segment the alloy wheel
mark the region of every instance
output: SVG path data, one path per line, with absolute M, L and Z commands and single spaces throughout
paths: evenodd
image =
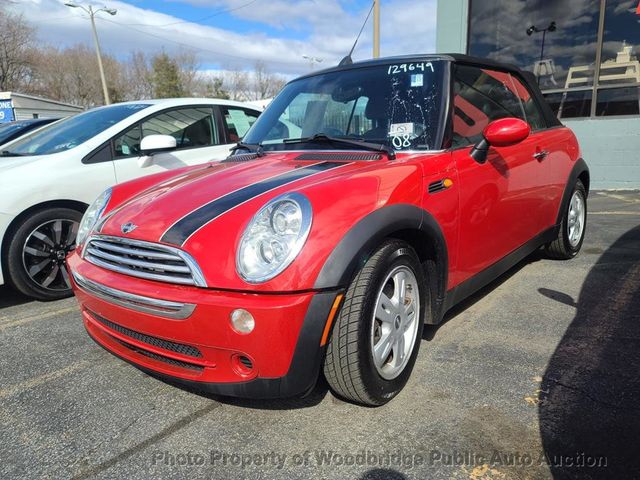
M 24 269 L 31 280 L 42 288 L 52 291 L 62 291 L 69 290 L 71 286 L 68 274 L 64 264 L 67 254 L 75 248 L 75 241 L 79 223 L 68 219 L 54 219 L 40 225 L 30 233 L 25 242 L 22 256 Z
M 387 275 L 378 293 L 373 318 L 371 333 L 371 348 L 374 366 L 381 377 L 387 380 L 391 380 L 399 376 L 407 364 L 413 350 L 418 329 L 420 314 L 420 298 L 417 279 L 412 271 L 407 266 L 398 266 Z
M 568 212 L 567 225 L 567 234 L 570 245 L 575 248 L 580 243 L 584 229 L 585 219 L 585 203 L 581 192 L 575 191 L 572 196 Z

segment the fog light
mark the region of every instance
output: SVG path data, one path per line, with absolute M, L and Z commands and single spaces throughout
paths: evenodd
M 247 311 L 243 309 L 235 309 L 231 314 L 231 323 L 234 330 L 238 333 L 243 334 L 247 334 L 252 332 L 255 326 L 255 321 L 252 315 Z

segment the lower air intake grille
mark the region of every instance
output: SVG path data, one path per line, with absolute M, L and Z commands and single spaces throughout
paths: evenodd
M 133 345 L 123 341 L 116 339 L 119 343 L 131 350 L 135 351 L 135 352 L 155 360 L 175 366 L 182 368 L 200 372 L 204 371 L 204 367 L 197 365 L 156 354 L 139 348 Z
M 103 325 L 110 329 L 128 337 L 149 345 L 157 347 L 169 351 L 196 358 L 202 358 L 202 353 L 196 348 L 192 346 L 173 342 L 162 339 L 141 333 L 127 328 L 112 322 L 94 312 L 88 311 L 94 319 Z
M 315 161 L 367 161 L 378 160 L 382 158 L 381 154 L 373 153 L 342 153 L 326 154 L 304 153 L 295 158 L 296 160 Z

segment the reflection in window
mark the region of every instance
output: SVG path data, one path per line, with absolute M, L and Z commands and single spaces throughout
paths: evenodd
M 560 118 L 577 118 L 590 116 L 592 97 L 592 89 L 587 90 L 571 90 L 564 92 L 560 92 L 545 94 L 545 98 L 555 114 Z
M 493 58 L 499 61 L 515 64 L 534 73 L 553 110 L 562 118 L 589 117 L 592 113 L 592 101 L 595 97 L 595 115 L 638 115 L 638 88 L 631 88 L 640 85 L 640 32 L 637 0 L 606 0 L 601 46 L 598 42 L 598 27 L 600 15 L 600 0 L 557 0 L 553 1 L 535 0 L 472 0 L 470 10 L 469 53 L 476 56 Z M 595 65 L 598 48 L 601 54 L 600 66 Z M 599 73 L 598 83 L 594 86 L 594 79 L 597 69 Z M 620 86 L 620 91 L 610 90 L 615 86 Z
M 596 116 L 627 115 L 639 115 L 639 105 L 640 99 L 639 88 L 634 85 L 640 85 L 640 63 L 638 59 L 640 42 L 640 30 L 639 17 L 636 11 L 638 4 L 637 0 L 626 0 L 618 1 L 608 0 L 606 4 L 602 51 L 602 60 L 599 77 L 599 88 L 597 93 Z M 610 88 L 618 84 L 621 88 Z
M 516 0 L 473 0 L 471 4 L 469 42 L 469 53 L 476 56 L 493 58 L 499 61 L 514 64 L 537 74 L 542 90 L 564 88 L 569 70 L 576 66 L 583 66 L 579 76 L 579 85 L 583 87 L 593 84 L 593 67 L 595 62 L 599 13 L 599 0 L 583 0 L 578 7 L 575 0 L 534 1 Z M 555 31 L 542 32 L 554 22 Z
M 639 87 L 629 87 L 625 88 L 605 89 L 599 89 L 598 93 L 596 109 L 596 116 L 602 116 L 625 115 L 637 115 L 640 113 L 639 94 Z

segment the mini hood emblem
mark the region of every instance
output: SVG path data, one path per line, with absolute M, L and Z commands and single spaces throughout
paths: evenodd
M 121 230 L 123 234 L 127 234 L 131 232 L 137 228 L 137 225 L 134 224 L 130 222 L 121 225 Z

